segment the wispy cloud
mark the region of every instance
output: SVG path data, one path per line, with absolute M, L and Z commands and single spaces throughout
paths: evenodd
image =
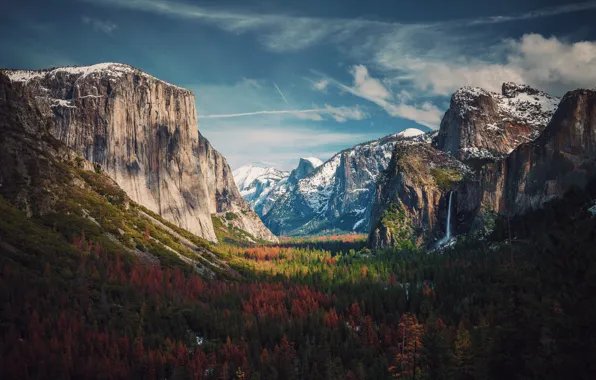
M 444 111 L 441 110 L 433 104 L 429 102 L 424 102 L 419 105 L 407 104 L 410 99 L 410 95 L 405 92 L 394 94 L 379 80 L 371 76 L 366 66 L 362 65 L 357 65 L 352 68 L 351 72 L 353 76 L 353 84 L 349 86 L 331 78 L 325 78 L 328 82 L 333 84 L 341 90 L 372 102 L 384 109 L 389 115 L 414 121 L 432 129 L 437 129 Z
M 319 43 L 335 43 L 349 40 L 355 36 L 370 33 L 389 33 L 398 34 L 403 31 L 418 30 L 422 28 L 441 29 L 511 22 L 550 17 L 563 14 L 596 9 L 595 1 L 544 8 L 522 13 L 496 16 L 413 24 L 362 19 L 321 18 L 313 17 L 296 17 L 279 14 L 258 14 L 247 12 L 236 12 L 198 6 L 175 1 L 163 0 L 82 0 L 100 5 L 131 9 L 160 14 L 171 17 L 197 20 L 210 23 L 230 32 L 235 33 L 258 32 L 260 40 L 265 47 L 273 51 L 293 51 L 303 49 Z
M 278 92 L 284 101 L 285 103 L 289 105 L 289 104 L 286 98 L 280 89 L 275 82 L 275 80 L 273 83 L 275 88 L 276 88 Z
M 314 82 L 313 83 L 313 87 L 318 90 L 324 92 L 329 84 L 329 81 L 325 79 Z
M 542 18 L 577 12 L 596 9 L 596 2 L 591 1 L 589 2 L 563 5 L 539 9 L 533 11 L 515 14 L 498 16 L 494 16 L 483 18 L 472 19 L 468 21 L 468 25 L 489 24 L 502 23 L 515 21 L 519 21 Z
M 199 119 L 215 119 L 232 118 L 265 115 L 288 115 L 296 117 L 300 119 L 317 120 L 324 120 L 323 116 L 328 116 L 339 122 L 343 122 L 349 120 L 360 120 L 365 119 L 368 115 L 358 107 L 344 107 L 346 106 L 335 107 L 328 105 L 322 108 L 317 108 L 297 110 L 268 110 L 251 112 L 227 114 L 199 115 Z
M 304 125 L 297 121 L 289 123 L 281 123 L 273 117 L 245 120 L 240 124 L 230 119 L 216 119 L 206 120 L 201 128 L 201 132 L 226 158 L 231 167 L 235 168 L 250 163 L 259 163 L 285 170 L 290 170 L 296 167 L 299 157 L 315 157 L 325 160 L 329 158 L 338 151 L 355 145 L 363 141 L 368 141 L 382 136 L 363 130 L 353 133 L 342 131 L 325 130 L 308 125 Z M 234 136 L 233 140 L 230 136 Z
M 87 25 L 91 25 L 94 30 L 99 31 L 111 35 L 114 30 L 117 29 L 117 25 L 109 20 L 105 20 L 105 21 L 85 16 L 82 17 L 82 22 Z

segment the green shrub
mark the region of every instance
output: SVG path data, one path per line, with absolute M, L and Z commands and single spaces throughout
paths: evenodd
M 431 168 L 430 170 L 431 174 L 434 178 L 435 182 L 440 189 L 444 191 L 448 191 L 455 187 L 458 182 L 462 180 L 462 174 L 456 170 L 443 168 Z

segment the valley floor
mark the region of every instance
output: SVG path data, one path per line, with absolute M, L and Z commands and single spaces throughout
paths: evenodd
M 147 378 L 166 379 L 377 379 L 400 378 L 433 379 L 594 378 L 596 350 L 595 307 L 591 301 L 596 290 L 596 262 L 593 256 L 596 245 L 596 221 L 585 207 L 592 197 L 577 193 L 534 213 L 498 224 L 490 237 L 461 239 L 455 247 L 442 253 L 388 250 L 373 252 L 364 247 L 364 235 L 283 239 L 280 244 L 244 246 L 229 244 L 208 247 L 217 258 L 232 268 L 208 279 L 177 260 L 151 262 L 93 239 L 87 230 L 71 235 L 46 222 L 27 218 L 2 198 L 0 226 L 0 377 L 4 379 Z M 515 239 L 507 234 L 514 229 Z

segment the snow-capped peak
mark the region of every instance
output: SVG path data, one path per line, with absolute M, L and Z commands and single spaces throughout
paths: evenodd
M 550 119 L 557 107 L 560 99 L 524 84 L 518 84 L 511 82 L 503 83 L 501 93 L 492 92 L 476 87 L 462 87 L 453 94 L 452 103 L 456 103 L 462 115 L 471 111 L 479 111 L 477 99 L 482 96 L 493 98 L 498 108 L 499 113 L 504 120 L 514 120 L 528 125 L 537 126 L 544 126 Z
M 40 79 L 50 77 L 54 77 L 60 73 L 76 75 L 82 78 L 92 75 L 99 74 L 105 74 L 112 78 L 119 78 L 127 74 L 135 73 L 158 81 L 174 87 L 179 87 L 154 77 L 153 76 L 131 66 L 126 64 L 110 62 L 100 63 L 88 66 L 71 66 L 57 67 L 39 70 L 5 70 L 4 72 L 12 82 L 28 82 L 34 79 Z
M 397 137 L 401 137 L 404 138 L 417 136 L 422 135 L 425 133 L 419 129 L 415 128 L 408 128 L 403 131 L 396 134 Z
M 258 179 L 272 179 L 279 180 L 288 176 L 289 173 L 281 171 L 277 169 L 268 167 L 264 167 L 254 166 L 249 164 L 241 167 L 237 169 L 232 172 L 236 184 L 241 192 L 249 188 L 254 181 Z
M 314 166 L 312 167 L 316 168 L 322 165 L 323 163 L 320 159 L 313 157 L 307 157 L 302 159 L 309 162 Z

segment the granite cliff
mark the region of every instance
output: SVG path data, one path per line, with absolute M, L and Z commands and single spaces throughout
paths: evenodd
M 596 174 L 596 92 L 591 90 L 577 90 L 567 93 L 559 103 L 558 99 L 530 87 L 505 83 L 500 95 L 480 89 L 464 88 L 453 94 L 450 108 L 445 114 L 439 131 L 431 145 L 412 151 L 396 148 L 391 163 L 378 182 L 375 201 L 372 210 L 369 244 L 378 248 L 398 245 L 407 240 L 415 244 L 432 245 L 445 234 L 449 195 L 453 192 L 452 218 L 451 227 L 458 233 L 474 232 L 489 227 L 487 222 L 496 215 L 510 215 L 541 207 L 545 202 L 561 196 L 573 186 L 583 188 Z
M 574 185 L 583 189 L 596 174 L 596 90 L 576 90 L 567 93 L 562 99 L 554 115 L 541 135 L 532 142 L 521 145 L 504 159 L 487 165 L 480 170 L 475 181 L 463 184 L 459 192 L 457 211 L 463 221 L 470 220 L 463 228 L 472 228 L 482 222 L 484 214 L 489 211 L 501 214 L 517 214 L 527 210 L 539 208 L 546 202 L 561 196 Z
M 525 85 L 519 85 L 512 83 L 504 83 L 500 94 L 484 90 L 480 88 L 464 87 L 455 92 L 452 96 L 450 106 L 443 117 L 438 134 L 434 140 L 433 145 L 438 149 L 451 154 L 458 159 L 466 161 L 477 161 L 481 164 L 490 161 L 498 160 L 508 154 L 519 145 L 533 140 L 539 136 L 552 116 L 557 106 L 559 99 Z
M 212 241 L 217 241 L 210 215 L 221 212 L 252 211 L 239 194 L 226 161 L 198 132 L 194 96 L 190 91 L 167 83 L 128 65 L 106 63 L 83 67 L 65 67 L 34 71 L 4 70 L 17 93 L 30 99 L 39 112 L 53 120 L 50 132 L 55 138 L 82 155 L 112 178 L 133 200 L 179 226 Z M 251 229 L 251 234 L 267 240 L 277 240 L 258 219 L 251 218 L 244 223 Z

